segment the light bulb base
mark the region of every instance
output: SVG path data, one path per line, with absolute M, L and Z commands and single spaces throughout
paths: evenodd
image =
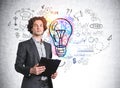
M 56 53 L 58 57 L 64 57 L 66 53 L 66 47 L 61 45 L 62 46 L 59 45 L 57 46 L 56 46 L 55 50 L 56 48 Z

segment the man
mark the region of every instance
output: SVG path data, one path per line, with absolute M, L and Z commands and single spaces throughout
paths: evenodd
M 42 40 L 42 36 L 44 32 L 47 28 L 47 22 L 45 18 L 43 17 L 35 17 L 31 18 L 28 22 L 28 27 L 27 25 L 28 31 L 32 34 L 32 38 L 26 41 L 22 42 L 19 43 L 18 47 L 17 56 L 15 64 L 15 68 L 17 72 L 22 73 L 24 76 L 22 83 L 22 84 L 21 88 L 53 88 L 52 82 L 51 78 L 56 78 L 57 74 L 57 73 L 52 74 L 50 77 L 46 76 L 42 76 L 41 74 L 45 71 L 46 67 L 44 66 L 39 66 L 39 62 L 41 57 L 52 58 L 52 52 L 51 45 L 48 43 Z

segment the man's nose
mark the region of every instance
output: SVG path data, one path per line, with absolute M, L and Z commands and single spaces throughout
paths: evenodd
M 37 29 L 38 28 L 41 26 L 37 25 Z

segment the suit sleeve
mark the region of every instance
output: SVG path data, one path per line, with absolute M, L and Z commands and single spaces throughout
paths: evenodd
M 26 56 L 27 54 L 25 46 L 24 47 L 23 43 L 19 43 L 18 47 L 16 60 L 15 65 L 15 70 L 20 73 L 22 73 L 24 76 L 28 77 L 26 76 L 30 77 L 29 76 L 30 67 L 25 66 Z

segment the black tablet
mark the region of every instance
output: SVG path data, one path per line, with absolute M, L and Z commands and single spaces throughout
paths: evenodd
M 47 76 L 51 76 L 51 74 L 55 73 L 61 61 L 62 60 L 56 59 L 50 59 L 43 57 L 41 57 L 41 59 L 39 63 L 40 66 L 45 66 L 46 68 L 45 73 L 44 71 L 41 75 Z

